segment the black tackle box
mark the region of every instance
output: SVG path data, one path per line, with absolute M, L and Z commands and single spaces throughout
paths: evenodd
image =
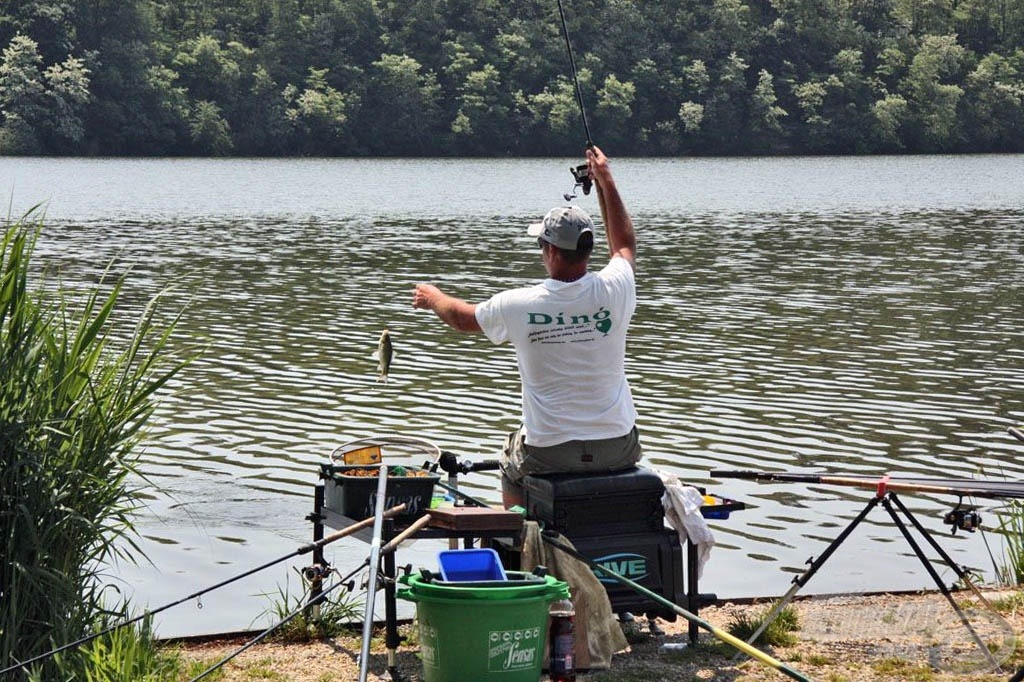
M 321 464 L 320 478 L 324 481 L 324 507 L 352 519 L 357 520 L 373 517 L 375 513 L 376 493 L 379 483 L 379 465 L 351 465 Z M 407 471 L 407 475 L 396 475 L 390 467 L 385 492 L 385 509 L 402 504 L 406 505 L 405 510 L 395 517 L 401 519 L 416 518 L 429 510 L 435 485 L 441 475 L 414 469 Z
M 531 475 L 524 478 L 524 499 L 528 518 L 542 523 L 545 528 L 553 529 L 575 541 L 580 537 L 599 536 L 660 531 L 664 529 L 664 508 L 661 501 L 665 486 L 657 474 L 641 466 L 622 471 L 598 474 L 565 474 Z

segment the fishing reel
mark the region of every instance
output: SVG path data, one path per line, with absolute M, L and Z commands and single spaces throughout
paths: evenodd
M 321 581 L 331 573 L 331 566 L 319 564 L 315 564 L 301 569 L 301 574 L 304 580 L 311 583 L 317 581 Z
M 589 175 L 589 167 L 586 163 L 574 167 L 570 167 L 570 171 L 574 179 L 574 185 L 571 192 L 562 195 L 567 202 L 577 197 L 576 190 L 577 187 L 582 187 L 584 195 L 589 195 L 592 187 L 592 180 Z
M 977 511 L 975 507 L 967 507 L 959 505 L 945 514 L 944 519 L 944 524 L 952 526 L 952 533 L 955 534 L 958 529 L 973 533 L 981 526 L 982 522 L 981 516 Z
M 592 181 L 589 175 L 589 168 L 588 164 L 582 164 L 569 168 L 574 178 L 576 185 L 582 187 L 584 195 L 589 195 L 592 187 Z

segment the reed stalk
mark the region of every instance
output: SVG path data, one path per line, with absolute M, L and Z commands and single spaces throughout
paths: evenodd
M 1024 583 L 1024 503 L 1018 500 L 1010 500 L 1002 510 L 997 512 L 999 523 L 997 532 L 1004 537 L 1004 562 L 999 565 L 998 570 L 999 576 L 1004 584 L 1017 586 Z
M 150 302 L 131 332 L 118 334 L 112 319 L 125 279 L 103 278 L 90 292 L 74 297 L 43 293 L 46 276 L 29 267 L 42 222 L 34 213 L 4 227 L 0 259 L 0 558 L 0 668 L 22 661 L 88 634 L 110 611 L 101 571 L 118 552 L 138 559 L 131 516 L 137 505 L 133 483 L 145 423 L 154 410 L 156 393 L 187 363 L 169 350 L 168 339 L 178 319 L 157 328 L 156 299 Z M 72 651 L 15 673 L 11 680 L 47 680 L 86 679 L 87 654 Z

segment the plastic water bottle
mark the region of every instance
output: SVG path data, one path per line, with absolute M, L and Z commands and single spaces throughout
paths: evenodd
M 550 659 L 549 666 L 551 682 L 575 682 L 576 678 L 574 660 L 574 622 L 575 610 L 571 599 L 561 599 L 553 602 L 549 610 L 550 619 L 549 644 Z

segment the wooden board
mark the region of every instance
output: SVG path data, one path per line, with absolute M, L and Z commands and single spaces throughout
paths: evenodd
M 490 507 L 453 507 L 428 510 L 432 518 L 428 526 L 443 528 L 451 530 L 479 531 L 520 530 L 523 524 L 523 517 L 518 513 Z

